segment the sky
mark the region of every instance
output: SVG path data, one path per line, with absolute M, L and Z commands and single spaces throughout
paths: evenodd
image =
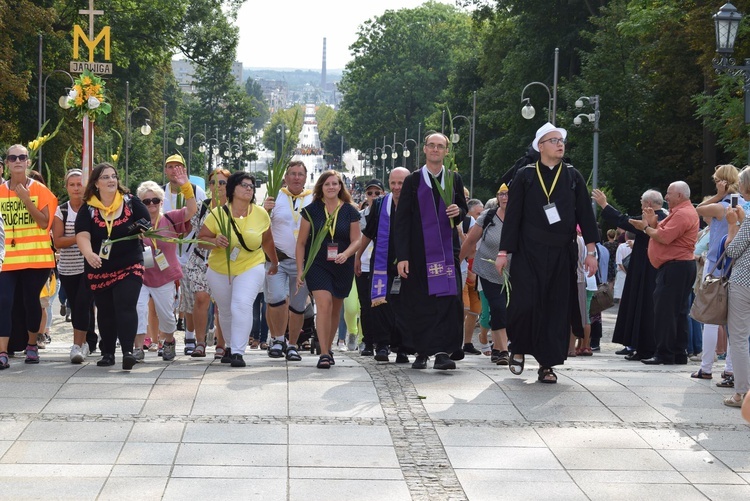
M 367 20 L 381 15 L 387 10 L 398 10 L 422 5 L 426 0 L 247 0 L 239 12 L 237 23 L 240 28 L 240 36 L 236 58 L 246 67 L 263 68 L 321 69 L 323 38 L 327 38 L 327 69 L 342 69 L 351 58 L 348 47 L 355 42 L 358 27 Z M 441 3 L 455 5 L 455 0 L 435 0 Z

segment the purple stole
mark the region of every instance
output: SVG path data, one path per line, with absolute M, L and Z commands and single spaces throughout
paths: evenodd
M 374 261 L 372 268 L 371 297 L 372 306 L 375 307 L 386 303 L 387 286 L 388 282 L 387 276 L 388 252 L 390 232 L 390 223 L 391 219 L 390 212 L 392 194 L 388 193 L 382 200 L 380 210 L 377 237 L 375 244 Z
M 428 289 L 428 294 L 440 297 L 457 295 L 456 272 L 453 256 L 452 241 L 452 231 L 449 218 L 445 215 L 446 207 L 441 197 L 438 197 L 437 207 L 435 206 L 432 186 L 425 179 L 425 174 L 430 180 L 431 176 L 426 167 L 422 167 L 420 174 L 417 195 L 420 211 L 425 252 Z M 452 175 L 452 173 L 444 170 L 444 175 Z M 434 177 L 431 182 L 439 182 Z

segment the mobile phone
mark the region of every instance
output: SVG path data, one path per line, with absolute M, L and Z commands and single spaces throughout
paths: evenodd
M 739 194 L 731 194 L 730 197 L 731 203 L 731 207 L 733 208 L 737 207 L 739 198 Z

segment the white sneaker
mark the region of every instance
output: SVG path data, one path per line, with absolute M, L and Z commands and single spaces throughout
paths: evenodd
M 347 351 L 347 346 L 345 342 L 343 341 L 338 341 L 337 343 L 337 347 L 338 351 L 345 352 Z
M 70 353 L 70 359 L 71 363 L 76 364 L 81 364 L 85 360 L 85 356 L 83 354 L 80 346 L 74 344 L 71 348 Z
M 348 351 L 357 351 L 357 336 L 354 334 L 348 334 L 347 339 L 347 345 Z
M 90 354 L 90 350 L 89 346 L 87 342 L 84 342 L 82 346 L 82 347 L 81 351 L 84 357 L 85 358 L 89 356 Z
M 135 348 L 133 351 L 133 355 L 136 359 L 136 363 L 141 363 L 143 362 L 145 358 L 145 354 L 143 349 L 141 348 Z

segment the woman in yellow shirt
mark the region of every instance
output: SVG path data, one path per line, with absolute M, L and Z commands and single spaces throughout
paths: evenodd
M 243 358 L 252 327 L 252 306 L 265 281 L 265 253 L 272 262 L 268 273 L 272 275 L 277 271 L 278 261 L 270 228 L 270 219 L 267 212 L 255 204 L 255 179 L 244 171 L 234 173 L 228 178 L 226 186 L 227 204 L 214 208 L 206 219 L 197 237 L 213 249 L 209 257 L 206 276 L 213 297 L 218 307 L 220 320 L 227 344 L 222 363 L 231 363 L 231 367 L 242 367 L 246 365 Z

